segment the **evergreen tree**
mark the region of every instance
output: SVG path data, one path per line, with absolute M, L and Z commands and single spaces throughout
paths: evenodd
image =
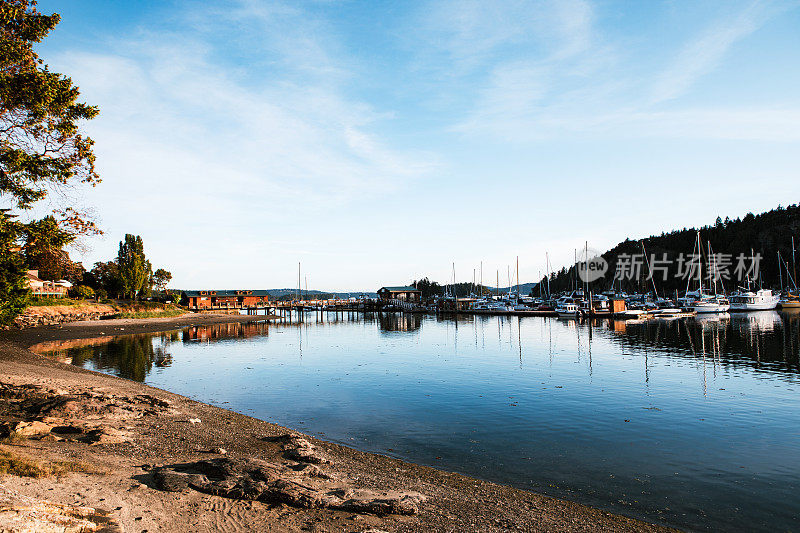
M 152 271 L 150 262 L 146 259 L 143 246 L 143 242 L 140 236 L 126 234 L 124 241 L 120 242 L 117 260 L 118 275 L 123 296 L 134 298 L 146 291 L 151 287 Z

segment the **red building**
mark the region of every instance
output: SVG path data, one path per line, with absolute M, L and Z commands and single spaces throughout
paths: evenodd
M 199 311 L 204 310 L 215 310 L 238 309 L 252 307 L 262 307 L 268 304 L 269 300 L 269 293 L 265 290 L 190 290 L 183 293 L 188 302 L 188 306 L 189 310 Z

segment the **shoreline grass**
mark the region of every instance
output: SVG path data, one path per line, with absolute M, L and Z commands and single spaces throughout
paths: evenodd
M 187 311 L 180 309 L 164 309 L 160 310 L 147 311 L 149 310 L 125 312 L 119 314 L 114 318 L 129 319 L 156 318 L 163 318 L 176 317 L 184 314 Z
M 60 476 L 69 473 L 77 472 L 88 473 L 97 473 L 96 469 L 91 468 L 87 465 L 80 463 L 68 461 L 41 461 L 0 448 L 0 475 L 12 475 L 20 477 L 43 478 L 43 477 Z

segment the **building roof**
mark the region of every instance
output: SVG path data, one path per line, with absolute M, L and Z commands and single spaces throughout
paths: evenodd
M 266 296 L 269 297 L 270 295 L 268 290 L 251 290 L 247 289 L 231 290 L 220 290 L 209 289 L 205 290 L 189 290 L 183 291 L 188 298 L 199 297 L 235 297 L 239 296 L 262 297 Z
M 379 291 L 385 290 L 391 292 L 422 292 L 412 286 L 389 286 L 387 287 L 380 287 Z

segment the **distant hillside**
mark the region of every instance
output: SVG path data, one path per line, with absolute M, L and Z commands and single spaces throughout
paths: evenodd
M 499 292 L 501 294 L 508 293 L 509 289 L 514 292 L 519 291 L 523 295 L 529 295 L 532 291 L 537 290 L 538 283 L 532 282 L 530 283 L 523 283 L 519 285 L 514 285 L 510 287 L 501 287 L 498 289 L 494 287 L 488 286 L 486 287 L 493 293 Z
M 780 207 L 758 215 L 749 213 L 741 219 L 717 218 L 716 223 L 699 228 L 703 252 L 703 271 L 708 272 L 707 249 L 709 241 L 713 254 L 725 254 L 716 258 L 720 272 L 726 269 L 732 279 L 722 280 L 726 290 L 735 289 L 737 258 L 741 253 L 747 255 L 746 266 L 750 266 L 750 252 L 761 256 L 759 267 L 760 281 L 764 287 L 779 288 L 778 251 L 792 270 L 792 236 L 795 236 L 796 246 L 800 246 L 800 206 L 796 204 L 785 207 Z M 679 260 L 681 254 L 688 260 L 696 245 L 698 228 L 684 228 L 637 241 L 627 239 L 601 255 L 610 265 L 605 276 L 591 284 L 592 290 L 598 291 L 610 288 L 619 265 L 620 270 L 630 273 L 631 256 L 642 253 L 642 242 L 649 261 L 654 256 L 659 262 L 665 253 L 667 261 L 663 263 L 664 270 L 654 268 L 654 277 L 657 289 L 669 293 L 686 288 L 687 280 L 681 276 Z M 575 265 L 550 275 L 550 287 L 552 292 L 569 289 L 574 281 L 576 272 Z M 638 278 L 622 280 L 622 289 L 631 292 L 652 290 L 651 282 L 647 280 L 648 267 L 645 263 L 641 268 L 642 275 Z M 783 278 L 786 285 L 786 274 L 784 269 Z M 621 282 L 617 281 L 615 287 L 619 288 Z M 687 271 L 685 262 L 682 271 Z M 662 280 L 665 271 L 667 280 Z
M 371 298 L 377 297 L 376 292 L 333 292 L 308 289 L 308 291 L 303 290 L 302 295 L 304 299 L 318 299 L 337 298 L 344 299 L 364 295 Z M 268 289 L 270 296 L 275 299 L 294 299 L 298 289 L 282 288 L 284 289 Z
M 481 286 L 480 284 L 464 283 L 441 285 L 437 282 L 431 281 L 427 278 L 413 281 L 411 285 L 422 291 L 423 298 L 428 298 L 437 295 L 444 295 L 445 289 L 451 294 L 455 294 L 456 297 L 466 297 L 471 295 L 486 294 L 504 294 L 509 292 L 509 287 L 502 287 L 498 290 L 497 288 L 489 286 Z M 516 292 L 519 287 L 522 295 L 528 295 L 539 285 L 536 283 L 524 283 L 519 285 L 512 285 L 511 290 Z

